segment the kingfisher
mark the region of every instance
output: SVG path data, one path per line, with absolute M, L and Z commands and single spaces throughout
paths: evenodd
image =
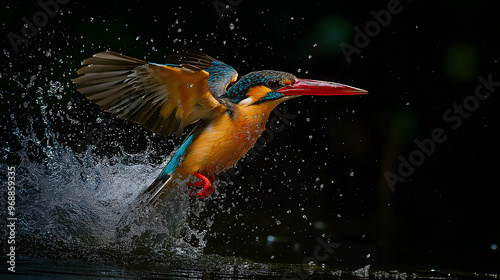
M 238 79 L 238 74 L 234 68 L 201 52 L 192 50 L 183 50 L 167 57 L 166 64 L 151 63 L 111 51 L 100 52 L 82 62 L 83 67 L 76 71 L 80 76 L 72 80 L 79 92 L 103 109 L 120 118 L 140 124 L 146 128 L 165 137 L 174 134 L 180 138 L 187 126 L 193 124 L 193 128 L 182 143 L 173 153 L 166 165 L 154 181 L 137 196 L 140 201 L 151 204 L 155 204 L 162 200 L 170 190 L 184 182 L 190 189 L 190 196 L 200 198 L 208 197 L 214 190 L 215 175 L 231 167 L 252 148 L 265 128 L 266 122 L 272 110 L 281 102 L 304 95 L 352 95 L 367 94 L 365 90 L 338 83 L 297 78 L 290 73 L 272 70 L 267 70 L 251 72 Z

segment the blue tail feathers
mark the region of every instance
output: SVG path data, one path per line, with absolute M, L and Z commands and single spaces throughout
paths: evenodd
M 193 141 L 194 139 L 194 134 L 191 134 L 184 142 L 175 153 L 174 155 L 169 162 L 161 172 L 158 177 L 158 178 L 171 177 L 174 172 L 179 165 L 182 158 L 185 154 L 187 149 Z

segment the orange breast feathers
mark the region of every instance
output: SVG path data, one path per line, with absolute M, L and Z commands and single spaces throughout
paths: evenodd
M 249 106 L 237 106 L 235 111 L 231 115 L 227 113 L 222 114 L 211 122 L 201 133 L 188 149 L 183 161 L 176 171 L 183 179 L 195 172 L 204 174 L 213 173 L 219 173 L 233 166 L 255 143 L 265 128 L 266 122 L 272 109 L 281 102 L 277 100 Z

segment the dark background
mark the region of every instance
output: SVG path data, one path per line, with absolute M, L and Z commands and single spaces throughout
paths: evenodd
M 25 100 L 36 101 L 36 86 L 46 87 L 52 80 L 61 82 L 66 93 L 48 102 L 63 109 L 71 105 L 66 114 L 85 123 L 85 127 L 75 127 L 61 117 L 53 120 L 58 139 L 76 151 L 82 151 L 88 143 L 97 144 L 102 155 L 113 155 L 121 145 L 129 152 L 144 150 L 144 136 L 159 143 L 151 158 L 158 162 L 174 147 L 171 143 L 136 125 L 113 118 L 77 94 L 70 82 L 83 59 L 103 50 L 111 50 L 161 64 L 167 55 L 184 48 L 200 50 L 231 65 L 242 75 L 250 71 L 272 69 L 290 72 L 299 77 L 340 82 L 368 90 L 370 95 L 359 97 L 305 97 L 287 102 L 276 109 L 296 115 L 284 131 L 276 133 L 254 160 L 244 160 L 238 165 L 237 174 L 222 175 L 218 191 L 207 204 L 206 214 L 215 220 L 208 233 L 205 253 L 238 256 L 258 261 L 299 263 L 314 252 L 318 238 L 323 234 L 340 245 L 326 262 L 335 267 L 371 265 L 375 267 L 419 266 L 499 272 L 500 210 L 498 159 L 498 97 L 495 91 L 453 129 L 442 114 L 475 93 L 479 76 L 500 82 L 499 58 L 498 17 L 493 1 L 401 1 L 402 12 L 392 15 L 390 21 L 348 62 L 339 45 L 343 42 L 356 47 L 354 27 L 362 29 L 375 18 L 369 12 L 387 9 L 387 1 L 233 1 L 229 11 L 219 12 L 211 1 L 74 1 L 60 6 L 61 11 L 47 22 L 34 37 L 14 51 L 7 38 L 9 32 L 20 34 L 23 15 L 30 19 L 41 7 L 34 1 L 7 1 L 2 7 L 3 51 L 2 68 L 2 137 L 15 151 L 9 115 L 33 115 L 37 109 L 22 105 Z M 435 128 L 442 128 L 448 137 L 402 182 L 397 182 L 393 193 L 384 176 L 387 171 L 398 174 L 399 156 L 407 160 L 418 147 L 414 141 L 430 138 Z M 114 127 L 94 137 L 80 139 L 99 127 L 94 121 L 99 115 Z M 1 160 L 15 164 L 18 159 L 4 152 Z M 27 84 L 31 79 L 35 85 L 22 91 L 17 83 Z M 34 150 L 32 160 L 39 160 Z

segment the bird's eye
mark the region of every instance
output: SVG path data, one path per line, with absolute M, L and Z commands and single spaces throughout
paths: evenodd
M 269 81 L 268 83 L 268 87 L 274 90 L 275 89 L 279 88 L 280 87 L 280 83 L 277 81 Z

